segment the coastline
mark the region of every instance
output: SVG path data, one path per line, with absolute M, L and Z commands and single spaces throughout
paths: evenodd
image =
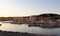
M 6 31 L 1 31 L 0 29 L 0 36 L 56 36 L 54 35 L 50 35 L 38 34 L 26 33 L 18 32 Z
M 20 24 L 18 25 L 23 24 L 28 24 L 29 27 L 35 26 L 36 27 L 48 28 L 60 28 L 60 23 L 56 22 L 50 22 L 52 23 L 44 22 L 36 22 L 30 21 L 26 22 L 22 21 L 12 21 L 14 22 L 6 21 L 8 22 L 4 21 L 3 22 L 3 23 L 7 23 L 16 24 Z

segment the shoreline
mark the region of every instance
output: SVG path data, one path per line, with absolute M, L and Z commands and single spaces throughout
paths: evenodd
M 20 24 L 18 25 L 23 24 L 29 24 L 27 25 L 31 27 L 33 26 L 46 28 L 60 28 L 60 23 L 56 22 L 47 23 L 45 22 L 46 23 L 42 22 L 36 22 L 28 21 L 28 23 L 26 21 L 25 23 L 22 21 L 23 22 L 19 21 L 20 22 L 16 21 L 10 22 L 11 21 L 7 22 L 4 21 L 3 23 L 7 23 L 16 24 Z
M 57 36 L 55 35 L 49 35 L 39 34 L 27 33 L 18 32 L 6 31 L 1 31 L 0 29 L 0 36 Z

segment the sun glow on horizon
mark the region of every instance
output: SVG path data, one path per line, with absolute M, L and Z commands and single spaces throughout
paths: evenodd
M 20 16 L 24 16 L 37 15 L 45 13 L 53 13 L 60 14 L 60 0 L 0 0 L 0 17 L 8 17 L 13 16 L 11 17 Z

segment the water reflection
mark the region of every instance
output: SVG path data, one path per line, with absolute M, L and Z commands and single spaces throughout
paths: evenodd
M 21 25 L 7 23 L 2 23 L 0 22 L 2 25 L 0 26 L 0 30 L 4 31 L 8 31 L 21 32 L 26 32 L 30 33 L 43 34 L 47 34 L 51 35 L 49 34 L 56 35 L 60 35 L 60 28 L 49 29 L 45 28 L 44 30 L 44 28 L 36 27 L 28 27 L 28 24 L 19 24 Z

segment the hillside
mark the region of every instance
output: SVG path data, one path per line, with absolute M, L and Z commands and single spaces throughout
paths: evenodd
M 56 14 L 39 14 L 41 15 L 36 15 L 24 17 L 0 17 L 0 21 L 5 21 L 16 20 L 21 20 L 24 21 L 22 20 L 31 21 L 42 21 L 40 20 L 49 21 L 55 21 L 60 20 L 60 15 Z

